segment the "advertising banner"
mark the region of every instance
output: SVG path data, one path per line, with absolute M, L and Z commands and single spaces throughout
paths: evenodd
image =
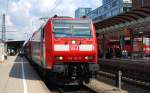
M 134 38 L 133 45 L 133 51 L 143 51 L 143 49 L 142 38 Z
M 150 38 L 143 38 L 143 50 L 145 54 L 150 54 Z

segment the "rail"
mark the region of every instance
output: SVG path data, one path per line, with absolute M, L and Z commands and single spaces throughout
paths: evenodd
M 133 79 L 128 77 L 122 76 L 122 73 L 120 69 L 118 72 L 118 73 L 115 74 L 107 72 L 102 71 L 98 71 L 97 73 L 98 75 L 102 75 L 112 79 L 115 80 L 116 80 L 116 84 L 119 89 L 121 89 L 121 83 L 122 81 L 133 84 L 140 86 L 142 86 L 146 88 L 150 88 L 150 84 L 148 81 L 148 83 L 144 81 Z
M 121 89 L 121 83 L 122 81 L 133 84 L 140 86 L 147 87 L 145 88 L 150 88 L 150 83 L 148 82 L 143 81 L 135 79 L 130 78 L 128 77 L 122 76 L 122 73 L 119 69 L 118 73 L 115 74 L 103 71 L 98 71 L 98 73 L 97 71 L 98 75 L 102 75 L 106 77 L 110 78 L 114 80 L 116 80 L 116 84 L 119 89 Z
M 57 87 L 58 93 L 97 93 L 97 92 L 91 89 L 90 88 L 83 85 L 78 85 L 80 86 L 65 86 Z

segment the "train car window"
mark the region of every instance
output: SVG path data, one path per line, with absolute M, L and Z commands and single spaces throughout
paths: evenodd
M 55 37 L 77 37 L 86 38 L 90 38 L 92 37 L 91 33 L 90 20 L 53 20 L 53 30 Z

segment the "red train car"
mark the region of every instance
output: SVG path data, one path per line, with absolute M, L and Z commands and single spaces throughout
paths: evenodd
M 98 58 L 97 57 L 98 53 L 97 50 L 97 44 L 95 30 L 92 21 L 88 19 L 82 18 L 84 19 L 68 18 L 61 18 L 57 17 L 55 18 L 51 18 L 41 27 L 34 33 L 30 40 L 30 45 L 26 48 L 30 48 L 32 50 L 27 50 L 31 53 L 31 57 L 28 58 L 31 60 L 41 68 L 45 71 L 50 74 L 49 77 L 57 76 L 63 80 L 67 83 L 77 81 L 83 82 L 84 81 L 89 81 L 89 80 L 99 68 L 98 64 L 97 63 Z
M 26 57 L 27 58 L 30 60 L 31 58 L 31 45 L 30 38 L 26 43 L 25 41 L 23 47 L 24 45 L 24 49 L 22 50 L 24 50 L 24 54 Z

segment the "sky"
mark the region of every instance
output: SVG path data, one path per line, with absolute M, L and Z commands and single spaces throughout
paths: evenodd
M 71 16 L 74 17 L 74 12 L 77 8 L 82 7 L 89 7 L 93 9 L 94 9 L 100 6 L 101 4 L 101 0 L 0 0 L 0 30 L 1 32 L 2 14 L 5 13 L 6 13 L 6 25 L 7 35 L 7 39 L 24 40 L 30 37 L 33 32 L 40 27 L 41 23 L 43 23 L 41 19 L 40 21 L 39 18 L 44 17 L 50 17 L 56 14 L 59 15 L 67 16 Z

